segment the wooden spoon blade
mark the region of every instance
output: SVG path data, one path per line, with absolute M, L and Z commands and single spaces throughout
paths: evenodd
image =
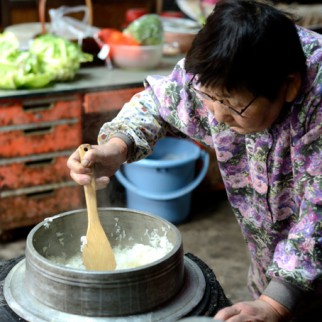
M 116 263 L 114 253 L 103 228 L 100 221 L 97 209 L 95 178 L 94 174 L 92 172 L 91 179 L 91 183 L 84 186 L 85 197 L 86 201 L 88 217 L 88 225 L 86 237 L 86 243 L 83 247 L 83 262 L 87 270 L 114 270 L 116 267 Z M 81 160 L 82 160 L 86 152 L 92 148 L 89 144 L 83 144 L 78 148 Z
M 86 244 L 83 248 L 83 262 L 87 270 L 115 270 L 116 266 L 115 258 L 110 244 L 108 240 L 104 231 L 97 226 L 93 226 L 87 233 L 86 238 Z

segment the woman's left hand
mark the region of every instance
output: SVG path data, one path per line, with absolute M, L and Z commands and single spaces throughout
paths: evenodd
M 288 321 L 290 318 L 290 312 L 283 306 L 269 297 L 262 295 L 258 300 L 241 302 L 235 304 L 229 307 L 222 309 L 216 314 L 214 318 L 220 320 L 231 322 L 275 322 Z

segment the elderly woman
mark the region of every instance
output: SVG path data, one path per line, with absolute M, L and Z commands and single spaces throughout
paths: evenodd
M 104 187 L 123 162 L 132 162 L 145 157 L 152 152 L 154 144 L 169 131 L 174 135 L 189 137 L 215 150 L 228 197 L 248 246 L 251 258 L 251 266 L 249 272 L 249 288 L 255 300 L 237 303 L 218 312 L 214 318 L 232 322 L 241 321 L 317 321 L 312 317 L 322 313 L 322 103 L 322 37 L 318 34 L 295 25 L 289 16 L 266 4 L 247 0 L 221 0 L 194 41 L 185 59 L 178 62 L 173 71 L 168 77 L 150 76 L 146 78 L 144 91 L 136 95 L 122 109 L 117 117 L 103 126 L 98 137 L 99 145 L 87 153 L 81 165 L 77 150 L 70 157 L 68 163 L 72 178 L 80 184 L 87 184 L 90 179 L 88 173 L 92 164 L 97 165 L 97 187 Z

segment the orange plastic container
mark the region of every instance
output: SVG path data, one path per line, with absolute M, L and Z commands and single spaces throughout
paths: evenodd
M 80 118 L 82 110 L 82 97 L 79 95 L 73 95 L 69 96 L 51 98 L 49 97 L 39 99 L 13 100 L 1 100 L 0 117 L 0 126 L 6 126 L 36 123 L 65 119 Z
M 80 186 L 65 186 L 69 183 L 64 183 L 66 184 L 47 186 L 38 186 L 33 189 L 19 190 L 13 191 L 11 195 L 7 195 L 1 191 L 0 196 L 0 230 L 7 230 L 15 228 L 34 225 L 46 218 L 68 210 L 79 208 L 83 201 L 83 188 Z
M 123 106 L 125 102 L 130 101 L 133 95 L 139 92 L 144 90 L 144 87 L 140 86 L 136 87 L 123 89 L 118 89 L 106 92 L 89 93 L 84 96 L 84 109 L 85 113 L 98 113 L 105 112 L 113 110 L 120 110 Z
M 62 120 L 46 123 L 32 124 L 14 128 L 6 127 L 0 128 L 0 146 L 2 147 L 0 150 L 0 158 L 10 158 L 26 156 L 33 154 L 49 153 L 50 152 L 68 150 L 74 150 L 77 146 L 81 144 L 82 136 L 82 130 L 81 123 L 77 120 L 70 119 L 72 120 Z
M 0 191 L 9 190 L 13 190 L 38 185 L 49 184 L 53 182 L 57 183 L 71 180 L 70 179 L 70 174 L 67 165 L 67 160 L 72 151 L 62 151 L 64 152 L 33 155 L 23 158 L 0 160 Z

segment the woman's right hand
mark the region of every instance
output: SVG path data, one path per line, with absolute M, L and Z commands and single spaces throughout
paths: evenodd
M 85 185 L 90 184 L 92 168 L 95 167 L 96 187 L 98 190 L 106 187 L 110 180 L 110 179 L 126 160 L 128 148 L 125 142 L 119 138 L 111 138 L 107 143 L 100 145 L 93 145 L 91 149 L 85 153 L 82 161 L 80 160 L 80 156 L 78 150 L 73 152 L 68 159 L 67 165 L 70 170 L 70 177 L 76 182 L 81 185 Z

